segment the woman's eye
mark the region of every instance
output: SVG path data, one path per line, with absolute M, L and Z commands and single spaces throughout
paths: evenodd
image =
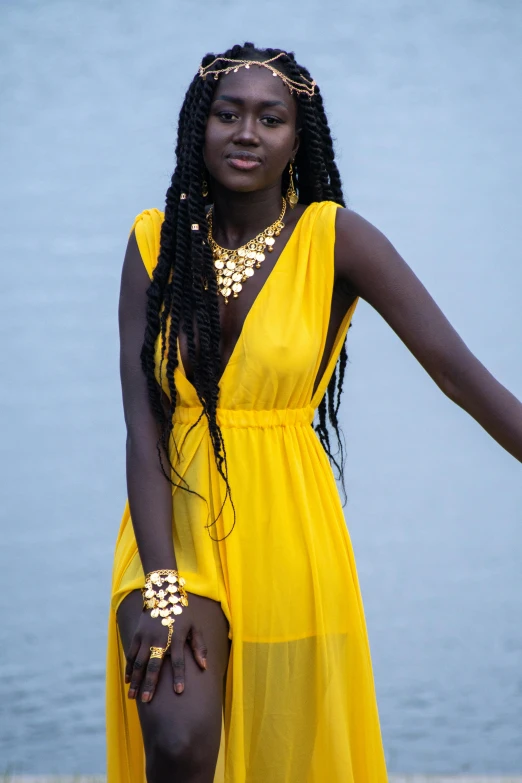
M 220 112 L 218 115 L 220 119 L 221 119 L 227 122 L 233 120 L 236 116 L 234 113 L 230 112 Z
M 263 117 L 262 120 L 267 126 L 273 127 L 282 123 L 282 120 L 276 117 L 269 116 L 267 117 Z

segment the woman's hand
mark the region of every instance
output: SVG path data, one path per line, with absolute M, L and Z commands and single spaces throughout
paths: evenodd
M 141 702 L 150 702 L 155 691 L 164 659 L 150 657 L 152 646 L 165 648 L 168 636 L 168 628 L 162 625 L 158 618 L 152 618 L 149 612 L 143 610 L 126 658 L 127 662 L 124 682 L 130 683 L 128 698 L 137 698 L 138 690 L 142 687 Z M 186 607 L 181 615 L 176 616 L 171 647 L 166 657 L 170 654 L 173 676 L 173 689 L 178 694 L 183 693 L 185 681 L 185 643 L 188 642 L 195 660 L 199 667 L 204 671 L 207 667 L 207 650 L 201 630 L 194 626 L 190 616 L 190 607 Z

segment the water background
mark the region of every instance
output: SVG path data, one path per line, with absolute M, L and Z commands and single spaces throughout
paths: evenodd
M 0 767 L 31 773 L 100 772 L 104 765 L 103 689 L 106 621 L 113 547 L 124 503 L 124 432 L 118 376 L 117 303 L 120 270 L 129 227 L 139 210 L 162 205 L 173 164 L 173 145 L 180 101 L 202 55 L 244 40 L 294 49 L 321 85 L 337 143 L 340 165 L 351 206 L 382 229 L 412 266 L 473 351 L 517 396 L 522 397 L 521 239 L 522 167 L 522 5 L 514 0 L 337 0 L 251 3 L 237 0 L 137 2 L 3 0 L 0 5 L 0 219 L 1 223 L 0 554 Z M 342 418 L 348 445 L 346 516 L 355 548 L 365 602 L 387 759 L 391 771 L 438 773 L 522 773 L 522 487 L 520 465 L 494 443 L 469 417 L 445 398 L 381 318 L 361 302 L 348 340 L 350 358 Z

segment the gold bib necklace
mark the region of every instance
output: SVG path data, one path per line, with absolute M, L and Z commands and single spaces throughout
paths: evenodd
M 236 249 L 227 249 L 218 245 L 213 238 L 212 233 L 213 224 L 211 207 L 207 215 L 208 227 L 208 241 L 212 251 L 217 280 L 218 291 L 225 299 L 227 305 L 231 294 L 236 298 L 241 290 L 245 281 L 254 274 L 254 268 L 260 268 L 261 264 L 265 259 L 265 251 L 272 252 L 276 237 L 278 237 L 284 227 L 283 219 L 286 211 L 286 201 L 283 197 L 282 210 L 276 221 L 242 246 Z

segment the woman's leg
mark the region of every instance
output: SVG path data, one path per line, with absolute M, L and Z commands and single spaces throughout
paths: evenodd
M 179 783 L 212 783 L 218 754 L 221 734 L 224 681 L 229 654 L 228 624 L 219 603 L 190 593 L 189 597 L 191 613 L 197 616 L 197 624 L 202 630 L 208 651 L 206 671 L 202 671 L 196 663 L 190 646 L 185 644 L 185 689 L 181 695 L 173 692 L 173 673 L 169 650 L 163 662 L 155 695 L 149 703 L 141 703 L 141 693 L 137 693 L 137 704 L 144 742 L 148 783 L 170 783 L 175 780 Z M 124 651 L 128 650 L 142 610 L 142 597 L 140 591 L 133 591 L 121 603 L 117 615 Z

